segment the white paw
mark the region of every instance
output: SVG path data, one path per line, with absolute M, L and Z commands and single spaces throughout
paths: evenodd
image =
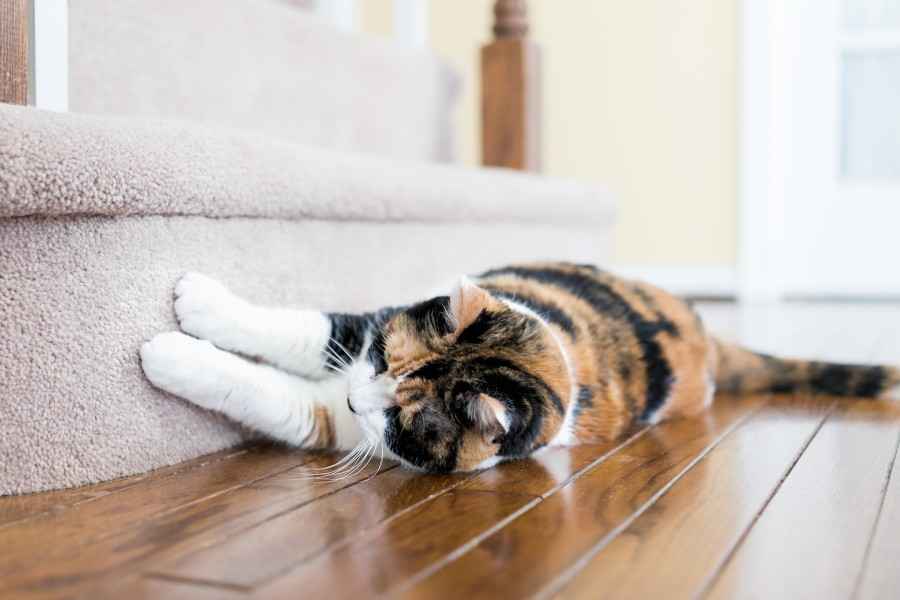
M 211 341 L 219 346 L 229 348 L 233 347 L 238 331 L 239 320 L 249 307 L 247 303 L 230 292 L 223 284 L 209 277 L 196 273 L 187 273 L 176 283 L 174 309 L 181 329 L 194 336 Z
M 900 401 L 900 385 L 897 385 L 885 391 L 882 396 L 884 398 L 890 400 Z
M 140 347 L 141 365 L 145 375 L 154 386 L 207 408 L 217 408 L 209 403 L 208 399 L 214 397 L 208 393 L 210 384 L 214 384 L 216 356 L 220 351 L 216 350 L 210 342 L 199 340 L 179 332 L 167 332 L 156 335 Z

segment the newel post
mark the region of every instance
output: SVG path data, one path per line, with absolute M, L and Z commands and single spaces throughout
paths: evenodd
M 28 99 L 28 5 L 26 0 L 0 0 L 0 102 L 7 103 L 26 104 Z
M 498 166 L 530 171 L 539 171 L 541 166 L 540 145 L 540 47 L 528 39 L 528 25 L 527 4 L 525 0 L 496 0 L 494 7 L 494 40 L 481 49 L 482 164 L 489 166 Z

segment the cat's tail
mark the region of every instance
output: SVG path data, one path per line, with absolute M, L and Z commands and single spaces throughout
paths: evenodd
M 736 394 L 767 393 L 807 393 L 833 396 L 889 399 L 900 400 L 900 368 L 876 365 L 845 364 L 780 358 L 754 352 L 736 345 L 713 339 L 717 355 L 717 365 L 715 377 L 717 391 Z

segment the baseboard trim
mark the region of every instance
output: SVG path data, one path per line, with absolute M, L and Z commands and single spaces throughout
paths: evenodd
M 613 266 L 612 271 L 625 277 L 642 280 L 662 288 L 677 295 L 690 297 L 734 299 L 738 290 L 736 268 L 727 266 L 671 266 L 629 265 L 625 264 Z

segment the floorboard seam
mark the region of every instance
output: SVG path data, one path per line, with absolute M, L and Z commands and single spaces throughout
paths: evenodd
M 555 486 L 548 491 L 540 494 L 541 500 L 545 500 L 598 466 L 620 450 L 633 443 L 651 429 L 651 427 L 644 427 L 637 431 L 617 445 L 601 455 L 589 464 L 583 467 Z
M 214 498 L 243 489 L 272 477 L 279 475 L 300 467 L 311 461 L 313 457 L 309 456 L 299 463 L 288 468 L 282 469 L 269 474 L 223 490 L 218 492 L 164 511 L 147 518 L 143 519 L 128 527 L 128 529 L 140 527 L 151 521 L 171 514 L 183 509 Z M 151 560 L 156 556 L 169 550 L 170 546 L 160 549 L 156 552 L 127 561 L 113 568 L 112 572 L 118 574 L 126 573 L 137 560 L 146 561 Z M 226 535 L 216 540 L 226 539 L 259 525 L 258 523 L 231 534 Z M 184 555 L 208 549 L 212 544 L 208 544 Z M 142 574 L 149 575 L 158 573 L 152 569 Z M 316 497 L 303 504 L 314 501 L 321 497 Z M 285 512 L 298 508 L 294 507 Z M 344 489 L 350 485 L 338 489 Z M 365 479 L 370 479 L 373 475 Z
M 311 561 L 316 559 L 325 554 L 337 550 L 369 532 L 387 525 L 403 515 L 436 498 L 454 490 L 476 476 L 477 472 L 463 478 L 444 489 L 433 493 L 409 506 L 370 526 L 354 533 L 341 540 L 335 542 L 324 547 L 317 553 L 307 557 L 300 561 L 261 580 L 257 586 L 267 584 L 285 575 Z
M 377 471 L 366 477 L 341 486 L 322 494 L 309 499 L 270 516 L 262 520 L 236 532 L 228 537 L 234 537 L 248 531 L 261 526 L 270 521 L 288 514 L 313 503 L 329 497 L 354 486 L 361 484 L 398 467 L 398 465 L 393 465 Z M 246 487 L 253 486 L 260 481 L 254 481 Z
M 862 563 L 858 574 L 854 583 L 853 591 L 851 595 L 852 599 L 858 598 L 864 576 L 868 567 L 872 547 L 880 522 L 886 498 L 892 478 L 892 474 L 900 446 L 900 432 L 898 432 L 897 442 L 895 445 L 894 453 L 889 463 L 885 480 L 881 493 L 880 501 L 876 515 L 864 553 Z
M 709 577 L 700 587 L 695 595 L 695 598 L 702 598 L 707 595 L 740 547 L 779 491 L 819 432 L 835 411 L 838 403 L 834 402 L 828 408 L 816 427 L 798 451 L 794 458 L 752 519 L 735 543 L 727 552 L 720 563 L 714 567 Z
M 62 507 L 57 506 L 35 514 L 0 524 L 0 530 L 13 525 L 18 525 L 48 515 L 61 515 L 73 508 L 132 489 L 136 486 L 146 482 L 153 477 L 153 471 L 136 476 L 134 481 L 114 490 L 81 500 Z M 210 460 L 180 469 L 175 470 L 159 478 L 158 481 L 164 481 L 183 473 L 206 467 L 212 464 L 224 461 L 246 453 L 248 449 L 241 449 Z M 0 503 L 4 499 L 0 497 Z M 73 490 L 78 488 L 69 488 Z
M 717 437 L 685 466 L 681 471 L 624 521 L 599 540 L 594 546 L 589 549 L 571 565 L 565 569 L 534 595 L 535 598 L 550 598 L 554 596 L 604 548 L 613 539 L 626 529 L 663 496 L 692 469 L 704 459 L 728 436 L 760 412 L 766 403 L 750 411 L 730 426 Z
M 224 589 L 244 593 L 252 592 L 252 588 L 238 584 L 234 584 L 198 578 L 193 578 L 175 575 L 159 573 L 147 573 L 140 576 L 147 579 L 152 579 L 176 583 L 220 589 Z
M 315 502 L 331 496 L 356 485 L 363 483 L 375 477 L 394 469 L 398 467 L 397 464 L 378 471 L 364 478 L 342 486 L 323 494 L 309 499 L 268 517 L 262 520 L 230 533 L 219 538 L 214 542 L 183 555 L 188 556 L 204 551 L 213 546 L 213 544 L 228 539 L 232 539 L 236 537 L 261 526 L 270 521 L 291 513 Z M 144 574 L 149 576 L 176 577 L 167 573 L 151 569 Z M 249 487 L 257 483 L 262 480 L 256 480 L 243 487 Z M 275 474 L 275 475 L 284 473 L 284 471 Z M 164 549 L 159 552 L 166 552 Z M 233 585 L 231 584 L 221 584 L 224 585 Z
M 207 500 L 238 490 L 263 480 L 297 468 L 309 462 L 314 457 L 306 456 L 299 463 L 238 485 L 227 488 L 217 493 L 204 496 L 200 498 L 157 513 L 151 516 L 142 518 L 120 529 L 135 530 L 152 521 Z M 133 566 L 134 561 L 146 560 L 155 553 L 150 555 L 145 555 L 125 562 L 111 569 L 112 573 L 119 574 L 124 574 L 128 568 Z M 217 460 L 200 464 L 183 471 L 178 471 L 164 477 L 161 481 L 166 480 L 180 473 L 188 472 L 205 465 L 214 464 L 221 461 Z M 116 536 L 116 532 L 91 541 L 93 542 L 103 542 Z M 220 460 L 225 460 L 229 457 L 243 454 L 243 452 L 238 452 L 225 456 Z M 108 578 L 109 574 L 96 578 L 98 582 Z M 165 552 L 165 548 L 159 552 Z M 123 490 L 133 487 L 129 486 Z
M 312 460 L 311 456 L 310 458 L 296 465 L 275 471 L 264 476 L 253 479 L 224 489 L 212 494 L 198 498 L 152 515 L 136 524 L 137 527 L 144 522 L 162 517 L 173 513 L 183 509 L 236 491 L 248 487 L 265 480 L 282 474 L 302 466 Z
M 510 523 L 541 503 L 557 492 L 600 464 L 619 451 L 639 438 L 651 428 L 644 427 L 601 455 L 589 464 L 583 467 L 555 486 L 549 491 L 535 497 L 535 501 L 531 502 L 458 548 L 390 590 L 387 595 L 397 594 L 413 586 L 452 562 Z
M 545 500 L 539 496 L 533 496 L 533 500 L 527 503 L 520 508 L 499 521 L 487 529 L 431 565 L 423 569 L 403 582 L 376 597 L 393 597 L 423 580 L 444 566 L 451 563 L 489 537 Z

